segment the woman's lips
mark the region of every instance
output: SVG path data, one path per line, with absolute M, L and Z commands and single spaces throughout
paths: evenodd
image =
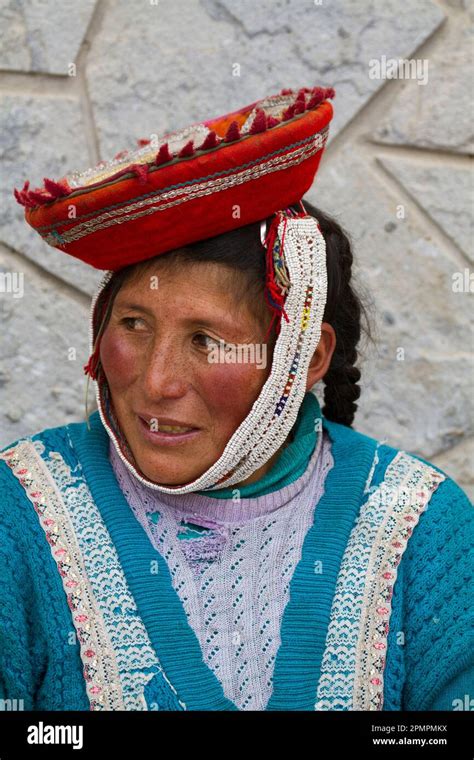
M 161 424 L 157 419 L 153 425 L 138 414 L 139 428 L 146 440 L 156 445 L 164 445 L 169 446 L 178 445 L 193 440 L 202 431 L 196 427 L 189 430 L 181 432 L 173 432 L 169 430 L 165 430 L 153 429 Z M 166 428 L 173 427 L 182 427 L 184 426 L 172 425 L 162 425 Z

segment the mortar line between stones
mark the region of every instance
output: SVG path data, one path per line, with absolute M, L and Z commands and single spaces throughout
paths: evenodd
M 410 193 L 409 190 L 380 163 L 375 155 L 375 160 L 370 164 L 374 172 L 378 179 L 386 188 L 387 192 L 398 192 L 400 195 L 400 202 L 406 206 L 415 208 L 421 220 L 426 227 L 426 231 L 431 234 L 435 242 L 437 236 L 439 239 L 439 243 L 443 251 L 446 251 L 454 263 L 464 267 L 473 265 L 469 258 L 428 213 L 420 204 L 417 198 Z
M 398 79 L 385 79 L 381 85 L 369 98 L 342 128 L 327 145 L 326 152 L 330 157 L 337 157 L 339 151 L 343 151 L 346 144 L 351 142 L 356 146 L 362 136 L 367 139 L 366 134 L 368 130 L 372 131 L 378 122 L 381 115 L 385 115 L 387 108 L 392 106 L 407 84 L 407 80 L 400 78 Z M 426 58 L 433 54 L 437 48 L 441 47 L 442 42 L 446 35 L 450 19 L 444 7 L 440 8 L 445 14 L 445 18 L 440 20 L 439 24 L 421 44 L 412 51 L 403 56 L 403 58 Z M 333 85 L 336 90 L 336 99 L 333 106 L 337 109 L 337 81 Z
M 87 59 L 88 53 L 92 46 L 96 37 L 100 31 L 108 5 L 107 0 L 98 0 L 95 6 L 76 58 L 78 86 L 80 95 L 80 103 L 83 116 L 84 126 L 84 132 L 88 148 L 91 165 L 97 164 L 100 160 L 100 144 L 88 87 L 86 72 Z
M 52 292 L 59 292 L 64 295 L 68 296 L 78 304 L 89 309 L 92 296 L 88 296 L 85 292 L 74 286 L 65 280 L 60 276 L 46 269 L 42 266 L 32 261 L 21 252 L 14 249 L 2 241 L 0 244 L 0 256 L 3 254 L 8 263 L 16 271 L 23 271 L 27 274 L 31 274 L 40 278 L 46 284 L 52 288 Z
M 448 150 L 441 150 L 437 148 L 423 148 L 415 146 L 406 145 L 388 144 L 370 138 L 362 139 L 361 137 L 359 144 L 377 151 L 377 157 L 392 159 L 406 160 L 421 168 L 429 168 L 433 166 L 435 162 L 444 167 L 455 169 L 472 169 L 472 155 L 467 153 L 465 154 L 459 154 L 453 153 Z

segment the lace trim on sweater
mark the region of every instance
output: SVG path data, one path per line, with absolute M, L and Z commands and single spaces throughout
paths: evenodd
M 431 496 L 445 476 L 403 451 L 399 451 L 388 466 L 384 480 L 379 486 L 367 489 L 370 495 L 362 507 L 352 531 L 342 560 L 333 601 L 317 693 L 316 710 L 381 710 L 383 706 L 383 678 L 393 589 L 397 576 L 397 569 L 411 535 L 422 513 L 427 507 Z
M 6 461 L 21 484 L 34 507 L 51 549 L 51 553 L 61 577 L 79 642 L 87 693 L 92 710 L 148 710 L 143 694 L 144 686 L 160 671 L 170 688 L 176 693 L 163 671 L 151 644 L 127 583 L 113 543 L 81 472 L 74 474 L 59 452 L 51 451 L 47 456 L 43 442 L 25 440 L 0 455 Z

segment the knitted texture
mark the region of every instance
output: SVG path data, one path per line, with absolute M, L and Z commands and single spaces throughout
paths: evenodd
M 48 499 L 47 511 L 42 513 L 43 524 L 51 529 L 47 537 L 53 548 L 53 555 L 56 559 L 80 640 L 83 645 L 81 656 L 83 660 L 89 698 L 93 709 L 136 710 L 146 709 L 143 699 L 143 688 L 155 673 L 162 671 L 129 588 L 115 548 L 81 471 L 80 464 L 73 470 L 56 451 L 47 452 L 43 443 L 37 440 L 34 448 L 48 464 L 48 473 L 62 498 L 58 499 L 53 489 Z M 27 468 L 33 472 L 37 464 L 33 460 Z M 167 696 L 170 689 L 163 684 L 163 697 Z M 175 695 L 170 694 L 169 704 L 173 704 Z M 41 479 L 40 473 L 34 488 Z
M 474 607 L 472 602 L 474 591 L 474 509 L 466 493 L 448 476 L 432 494 L 427 510 L 422 514 L 398 569 L 397 581 L 394 588 L 388 644 L 384 710 L 409 710 L 454 709 L 456 700 L 464 698 L 465 693 L 474 695 Z M 372 483 L 376 486 L 382 482 L 388 465 L 397 451 L 389 446 L 381 445 L 377 452 L 377 465 Z M 439 472 L 444 471 L 419 456 L 413 455 Z
M 474 523 L 472 505 L 457 484 L 448 477 L 437 487 L 413 532 L 399 566 L 393 594 L 384 679 L 384 710 L 461 709 L 454 704 L 474 691 L 474 643 L 472 605 Z M 90 706 L 86 692 L 79 644 L 60 575 L 30 499 L 4 460 L 0 462 L 0 635 L 0 698 L 23 701 L 23 709 L 88 710 Z M 32 438 L 62 457 L 81 482 L 84 477 L 117 549 L 118 557 L 153 646 L 180 697 L 185 693 L 188 709 L 235 709 L 201 661 L 200 645 L 188 625 L 181 601 L 173 590 L 166 562 L 157 575 L 150 574 L 150 564 L 159 556 L 124 499 L 108 459 L 109 439 L 97 416 L 92 416 L 90 433 L 84 423 L 43 431 Z M 302 557 L 292 576 L 289 599 L 281 626 L 281 640 L 274 671 L 274 692 L 265 709 L 313 709 L 319 670 L 338 568 L 354 519 L 363 501 L 363 488 L 377 444 L 356 431 L 325 421 L 325 428 L 331 437 L 335 466 L 328 472 L 325 488 L 303 546 Z M 182 709 L 156 676 L 144 688 L 149 709 Z M 380 483 L 397 450 L 379 445 L 370 483 Z M 314 559 L 322 560 L 324 573 L 314 575 Z
M 2 580 L 0 587 L 0 697 L 11 700 L 21 700 L 22 709 L 67 710 L 89 710 L 89 703 L 86 693 L 78 644 L 71 616 L 49 546 L 30 502 L 25 499 L 25 492 L 4 462 L 0 460 L 0 576 Z M 53 432 L 54 447 L 66 448 L 60 439 L 66 438 L 66 428 Z
M 268 496 L 264 501 L 265 512 L 243 519 L 248 510 L 246 503 L 239 500 L 233 510 L 207 497 L 215 517 L 211 523 L 205 512 L 206 500 L 200 514 L 187 496 L 161 497 L 133 478 L 111 445 L 111 459 L 120 486 L 137 518 L 144 527 L 152 543 L 165 558 L 169 566 L 173 585 L 180 597 L 189 620 L 199 640 L 205 661 L 213 670 L 223 685 L 224 693 L 242 710 L 263 710 L 272 692 L 273 669 L 277 652 L 281 642 L 280 627 L 294 570 L 300 559 L 302 546 L 323 488 L 326 474 L 333 464 L 328 435 L 318 436 L 318 444 L 308 464 L 306 473 L 294 483 L 290 496 L 285 488 L 278 492 L 278 500 Z M 204 534 L 183 525 L 182 516 L 189 501 L 189 511 L 194 525 L 204 526 Z M 249 499 L 250 504 L 259 500 Z
M 15 542 L 0 542 L 12 550 L 4 559 L 7 566 L 9 556 L 12 566 L 6 584 L 8 602 L 17 595 L 23 602 L 20 607 L 21 618 L 12 614 L 9 621 L 0 619 L 0 652 L 5 654 L 5 668 L 0 671 L 0 684 L 8 699 L 24 699 L 23 708 L 55 710 L 70 709 L 90 709 L 92 694 L 86 692 L 86 684 L 94 683 L 95 664 L 92 655 L 96 644 L 93 627 L 86 623 L 78 636 L 71 614 L 78 616 L 77 595 L 66 598 L 61 580 L 74 568 L 74 557 L 64 556 L 57 572 L 51 550 L 62 551 L 55 532 L 46 540 L 34 510 L 24 502 L 24 490 L 16 491 L 8 481 L 2 492 L 5 496 L 5 513 L 0 513 L 0 529 Z M 143 709 L 141 696 L 134 699 L 132 684 L 137 678 L 144 684 L 157 673 L 153 690 L 161 695 L 162 709 L 182 709 L 179 701 L 166 684 L 129 592 L 112 543 L 107 544 L 107 535 L 81 472 L 81 468 L 71 449 L 67 426 L 53 431 L 45 431 L 40 440 L 36 436 L 35 447 L 49 462 L 50 471 L 60 489 L 67 492 L 71 517 L 78 535 L 82 537 L 83 559 L 92 568 L 87 577 L 96 586 L 94 595 L 108 619 L 108 633 L 120 671 L 124 697 L 121 709 Z M 16 569 L 24 564 L 27 569 L 26 584 Z M 78 638 L 91 661 L 82 660 Z M 11 473 L 4 473 L 5 462 L 0 462 L 2 475 L 8 479 Z M 31 679 L 26 689 L 22 682 L 26 673 Z M 83 580 L 80 585 L 82 593 L 88 584 Z M 23 616 L 28 622 L 28 628 L 21 624 Z M 37 690 L 33 701 L 32 682 Z M 2 604 L 2 612 L 9 607 Z M 105 648 L 111 646 L 106 639 Z
M 404 626 L 406 634 L 406 670 L 410 675 L 405 685 L 402 708 L 410 710 L 426 710 L 438 695 L 443 685 L 467 667 L 474 667 L 474 616 L 473 593 L 474 538 L 474 511 L 466 496 L 452 480 L 446 480 L 432 498 L 429 513 L 421 517 L 419 526 L 408 546 L 405 569 L 405 607 Z M 471 698 L 474 693 L 474 681 L 471 681 Z

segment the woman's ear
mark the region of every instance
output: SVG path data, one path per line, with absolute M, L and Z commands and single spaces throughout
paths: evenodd
M 327 373 L 336 345 L 336 335 L 334 329 L 329 323 L 323 322 L 321 328 L 321 335 L 320 340 L 311 360 L 310 364 L 308 368 L 306 390 L 308 391 Z

